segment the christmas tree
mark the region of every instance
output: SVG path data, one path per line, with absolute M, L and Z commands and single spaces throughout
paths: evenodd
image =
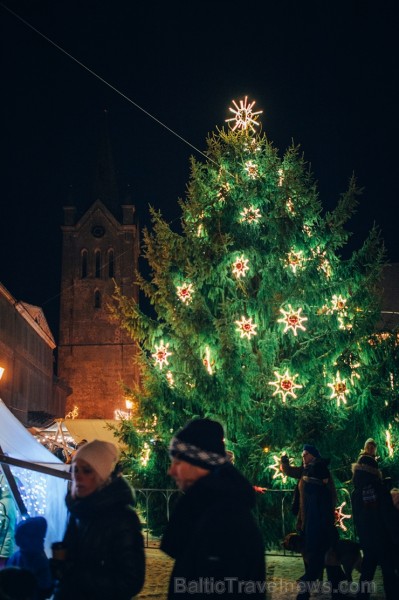
M 386 441 L 394 436 L 392 425 L 396 409 L 392 337 L 377 334 L 380 280 L 384 253 L 378 230 L 374 227 L 360 249 L 349 254 L 346 248 L 350 234 L 345 227 L 357 205 L 360 192 L 353 177 L 332 212 L 323 212 L 315 181 L 298 147 L 292 145 L 281 158 L 259 126 L 260 113 L 247 98 L 233 105 L 228 125 L 207 138 L 206 160 L 192 160 L 187 197 L 181 201 L 181 229 L 175 232 L 158 211 L 152 210 L 152 231 L 144 230 L 144 256 L 149 266 L 149 276 L 139 278 L 140 288 L 152 305 L 153 314 L 142 310 L 129 299 L 117 293 L 119 318 L 140 345 L 141 388 L 131 391 L 136 408 L 134 423 L 124 423 L 124 436 L 131 449 L 129 462 L 142 486 L 166 487 L 167 447 L 171 434 L 191 418 L 204 416 L 220 420 L 225 427 L 227 448 L 234 453 L 236 465 L 253 483 L 273 489 L 293 486 L 282 477 L 278 459 L 283 452 L 299 461 L 303 443 L 315 443 L 323 455 L 331 458 L 331 465 L 338 482 L 350 479 L 350 467 L 367 437 L 375 437 L 384 459 L 393 461 Z

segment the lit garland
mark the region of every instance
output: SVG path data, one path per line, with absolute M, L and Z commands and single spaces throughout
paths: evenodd
M 294 398 L 298 398 L 294 390 L 304 387 L 296 383 L 295 384 L 295 380 L 300 374 L 296 374 L 292 376 L 289 374 L 289 370 L 287 369 L 284 374 L 281 374 L 276 371 L 274 373 L 278 380 L 268 383 L 271 385 L 275 386 L 276 390 L 273 392 L 273 396 L 281 393 L 283 403 L 285 403 L 288 395 L 292 396 Z
M 46 478 L 43 474 L 37 473 L 27 469 L 21 468 L 13 468 L 13 472 L 15 471 L 16 478 L 19 484 L 18 486 L 20 494 L 29 515 L 30 516 L 41 516 L 45 514 L 47 508 L 46 499 L 48 490 Z
M 344 523 L 344 520 L 352 518 L 352 515 L 343 513 L 343 508 L 344 508 L 346 504 L 345 500 L 344 502 L 342 502 L 340 506 L 335 508 L 334 514 L 335 518 L 335 526 L 340 527 L 343 531 L 347 531 L 347 528 Z
M 159 366 L 160 370 L 164 367 L 162 366 L 170 364 L 168 362 L 168 357 L 172 355 L 172 353 L 168 351 L 169 346 L 169 342 L 165 345 L 164 346 L 163 341 L 161 341 L 160 345 L 155 345 L 155 353 L 152 354 L 152 356 L 155 360 L 155 364 Z
M 303 308 L 299 308 L 296 312 L 291 305 L 288 305 L 288 312 L 281 308 L 280 311 L 284 316 L 276 322 L 285 324 L 285 328 L 283 333 L 286 333 L 290 328 L 296 337 L 297 335 L 297 329 L 300 329 L 306 332 L 306 328 L 302 324 L 303 321 L 308 321 L 307 317 L 302 317 L 300 314 Z
M 272 479 L 282 478 L 281 479 L 282 483 L 286 483 L 287 479 L 287 475 L 286 475 L 282 472 L 281 465 L 281 461 L 279 457 L 275 455 L 273 455 L 274 464 L 268 466 L 267 468 L 273 470 L 274 472 Z
M 258 165 L 252 161 L 250 160 L 245 163 L 245 169 L 250 179 L 256 179 L 259 177 L 258 170 Z
M 255 223 L 257 223 L 261 217 L 261 215 L 260 210 L 252 205 L 248 208 L 244 208 L 242 212 L 239 214 L 243 217 L 239 220 L 242 222 Z
M 184 303 L 185 303 L 189 304 L 192 300 L 193 289 L 193 285 L 190 283 L 185 283 L 180 286 L 177 286 L 177 294 L 180 300 Z
M 215 361 L 211 359 L 210 350 L 208 346 L 205 349 L 205 354 L 203 359 L 203 363 L 206 369 L 211 376 L 213 373 L 213 368 L 215 364 Z
M 170 370 L 166 373 L 166 377 L 169 387 L 173 388 L 175 384 L 172 372 Z
M 263 111 L 259 111 L 253 112 L 252 108 L 255 104 L 255 100 L 248 105 L 248 98 L 249 97 L 245 96 L 244 100 L 240 100 L 240 105 L 239 107 L 234 99 L 233 102 L 235 108 L 229 107 L 230 112 L 232 112 L 235 116 L 229 119 L 226 119 L 225 122 L 229 123 L 232 121 L 236 122 L 232 128 L 234 132 L 236 129 L 244 131 L 248 129 L 255 131 L 254 125 L 259 126 L 257 119 L 258 115 L 262 114 Z
M 245 277 L 246 273 L 249 269 L 248 263 L 248 259 L 245 259 L 243 254 L 241 256 L 237 258 L 235 262 L 232 265 L 232 271 L 236 278 Z
M 296 214 L 294 206 L 294 204 L 291 198 L 289 197 L 286 203 L 287 210 L 293 215 L 295 215 Z
M 149 461 L 151 453 L 151 449 L 148 443 L 144 442 L 143 448 L 142 448 L 140 456 L 140 461 L 141 465 L 145 468 L 147 465 Z
M 339 370 L 337 371 L 336 376 L 333 382 L 326 385 L 331 388 L 332 392 L 330 397 L 331 399 L 336 398 L 337 400 L 337 406 L 339 406 L 342 401 L 345 405 L 347 402 L 346 395 L 350 393 L 350 392 L 346 384 L 346 379 L 341 379 Z
M 257 328 L 257 324 L 253 323 L 251 318 L 246 319 L 243 315 L 240 321 L 235 321 L 236 325 L 238 326 L 236 330 L 236 331 L 240 332 L 241 336 L 241 338 L 246 337 L 249 339 L 253 336 L 257 335 L 257 332 L 254 330 Z

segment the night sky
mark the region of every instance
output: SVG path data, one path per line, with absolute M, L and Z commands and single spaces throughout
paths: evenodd
M 262 111 L 262 129 L 282 154 L 292 141 L 300 145 L 317 181 L 323 208 L 332 210 L 353 172 L 364 190 L 358 210 L 348 227 L 353 233 L 349 247 L 358 248 L 375 221 L 380 226 L 390 262 L 399 262 L 399 246 L 396 233 L 398 208 L 397 159 L 399 88 L 396 1 L 324 0 L 242 2 L 228 1 L 136 2 L 128 0 L 6 0 L 0 3 L 1 97 L 1 211 L 0 228 L 1 250 L 0 280 L 16 299 L 41 306 L 57 339 L 60 278 L 62 206 L 72 203 L 87 205 L 91 199 L 95 161 L 105 108 L 108 112 L 109 128 L 121 198 L 129 191 L 142 225 L 149 225 L 148 205 L 161 209 L 166 219 L 178 225 L 179 209 L 176 199 L 184 197 L 189 174 L 189 156 L 205 149 L 207 134 L 224 125 L 232 100 L 248 96 Z M 131 100 L 132 104 L 9 12 L 5 5 Z

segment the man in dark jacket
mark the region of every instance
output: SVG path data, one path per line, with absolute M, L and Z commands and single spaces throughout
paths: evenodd
M 223 595 L 231 599 L 246 597 L 256 599 L 265 598 L 265 558 L 262 537 L 251 512 L 255 504 L 255 493 L 251 485 L 230 462 L 225 450 L 223 429 L 220 423 L 207 419 L 196 419 L 187 424 L 171 441 L 170 452 L 172 463 L 168 472 L 184 495 L 180 498 L 162 539 L 161 549 L 175 560 L 169 586 L 168 599 L 203 598 L 215 599 Z
M 380 565 L 383 577 L 385 595 L 387 600 L 392 600 L 397 597 L 397 581 L 395 573 L 394 554 L 394 541 L 393 536 L 396 532 L 395 525 L 395 510 L 389 490 L 385 486 L 376 458 L 376 443 L 370 437 L 366 442 L 357 462 L 352 465 L 353 478 L 352 507 L 355 527 L 363 553 L 363 559 L 359 584 L 360 588 L 358 598 L 364 600 L 369 598 L 377 565 Z
M 314 445 L 305 444 L 303 448 L 301 466 L 291 466 L 288 457 L 284 454 L 281 459 L 281 466 L 283 473 L 298 480 L 296 491 L 296 502 L 295 513 L 297 517 L 296 527 L 299 534 L 303 536 L 304 546 L 305 573 L 301 579 L 297 600 L 307 600 L 310 595 L 311 583 L 322 578 L 325 556 L 328 549 L 332 547 L 338 539 L 338 535 L 334 525 L 334 511 L 336 503 L 336 492 L 335 485 L 328 468 L 328 460 L 322 458 L 319 451 Z M 327 566 L 327 572 L 333 593 L 333 597 L 339 597 L 340 582 L 345 578 L 342 569 L 338 566 Z

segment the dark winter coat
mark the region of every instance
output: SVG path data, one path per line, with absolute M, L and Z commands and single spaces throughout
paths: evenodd
M 351 498 L 354 523 L 360 544 L 365 551 L 381 554 L 388 545 L 399 541 L 393 538 L 398 536 L 397 531 L 395 510 L 389 490 L 385 486 L 377 462 L 374 457 L 366 454 L 361 454 L 357 463 L 352 464 L 352 481 L 354 487 Z
M 227 597 L 232 599 L 242 597 L 247 592 L 249 598 L 259 599 L 266 596 L 256 586 L 265 587 L 265 563 L 264 546 L 261 534 L 252 514 L 255 503 L 255 493 L 251 485 L 230 463 L 214 470 L 194 483 L 180 499 L 173 513 L 162 540 L 161 549 L 176 560 L 174 566 L 169 586 L 168 599 L 219 598 L 224 589 Z M 242 585 L 241 594 L 237 593 L 238 581 L 247 583 Z M 209 583 L 208 593 L 204 587 Z
M 121 477 L 116 477 L 110 484 L 87 497 L 73 499 L 69 493 L 66 500 L 70 515 L 64 539 L 67 550 L 67 561 L 61 567 L 60 578 L 54 600 L 129 600 L 141 590 L 144 582 L 145 566 L 144 547 L 140 523 L 134 508 L 134 498 L 132 490 L 127 482 Z
M 44 517 L 34 517 L 20 522 L 17 526 L 15 532 L 15 541 L 19 549 L 7 560 L 7 567 L 13 566 L 23 568 L 29 570 L 35 577 L 37 584 L 38 590 L 35 597 L 41 600 L 51 596 L 53 585 L 52 577 L 49 560 L 44 550 L 44 541 L 47 530 L 47 523 Z
M 298 498 L 297 521 L 296 528 L 304 537 L 305 553 L 318 552 L 323 552 L 336 542 L 337 534 L 334 524 L 334 512 L 336 504 L 336 488 L 328 467 L 328 461 L 321 458 L 316 458 L 306 466 L 297 467 L 289 465 L 288 460 L 282 463 L 283 473 L 298 480 L 297 493 Z

